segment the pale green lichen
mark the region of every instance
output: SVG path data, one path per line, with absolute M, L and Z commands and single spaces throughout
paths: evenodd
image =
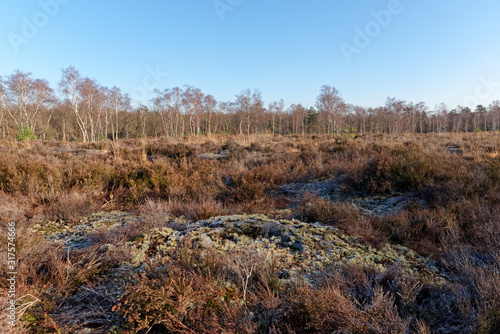
M 168 261 L 174 250 L 181 246 L 193 249 L 198 248 L 202 250 L 211 248 L 222 254 L 232 251 L 238 252 L 247 249 L 251 249 L 279 263 L 280 270 L 286 271 L 292 279 L 299 274 L 307 275 L 322 271 L 328 267 L 338 267 L 345 264 L 353 264 L 371 267 L 380 272 L 394 265 L 400 266 L 402 270 L 427 280 L 440 281 L 439 271 L 432 258 L 424 258 L 404 246 L 387 244 L 379 251 L 358 238 L 344 234 L 334 227 L 323 225 L 319 223 L 309 224 L 292 219 L 288 220 L 283 219 L 273 220 L 261 214 L 256 215 L 236 215 L 216 217 L 195 222 L 188 222 L 178 217 L 172 221 L 173 225 L 182 226 L 182 231 L 167 227 L 154 228 L 127 243 L 132 253 L 131 264 L 140 268 L 148 258 Z M 137 216 L 115 211 L 90 215 L 77 222 L 48 222 L 34 226 L 34 230 L 53 240 L 67 242 L 69 247 L 81 247 L 88 241 L 90 233 L 104 229 L 111 230 L 139 220 Z M 113 251 L 113 245 L 104 245 L 104 251 Z
M 232 215 L 234 216 L 215 217 L 207 220 L 194 223 L 186 223 L 192 247 L 212 248 L 222 253 L 229 251 L 238 251 L 242 249 L 250 248 L 277 259 L 284 269 L 292 276 L 298 273 L 310 273 L 323 270 L 328 266 L 336 266 L 342 264 L 356 264 L 364 266 L 370 266 L 379 271 L 384 270 L 393 265 L 399 265 L 405 272 L 414 273 L 413 267 L 425 268 L 421 273 L 437 277 L 438 271 L 433 264 L 432 259 L 420 257 L 411 250 L 398 245 L 385 245 L 383 249 L 378 250 L 364 243 L 358 238 L 343 234 L 336 228 L 317 224 L 308 224 L 294 220 L 274 220 L 262 215 Z M 157 257 L 166 255 L 186 237 L 170 229 L 154 229 L 136 241 L 133 248 L 136 253 L 134 261 L 138 263 L 145 260 L 146 254 Z

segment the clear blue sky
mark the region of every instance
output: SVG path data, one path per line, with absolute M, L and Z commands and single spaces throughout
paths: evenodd
M 500 97 L 500 0 L 404 0 L 378 1 L 317 0 L 313 1 L 245 0 L 221 0 L 217 3 L 232 7 L 217 11 L 212 0 L 112 1 L 44 0 L 0 0 L 0 75 L 9 75 L 15 69 L 33 73 L 34 77 L 46 78 L 55 89 L 63 68 L 73 64 L 85 76 L 97 79 L 103 85 L 116 86 L 138 98 L 138 90 L 152 96 L 151 87 L 163 88 L 191 84 L 221 100 L 232 100 L 242 90 L 248 88 L 261 90 L 266 103 L 283 98 L 286 104 L 297 103 L 313 105 L 323 83 L 335 86 L 347 102 L 367 106 L 383 105 L 388 96 L 415 102 L 424 101 L 431 107 L 443 101 L 451 108 L 471 97 L 486 105 Z M 147 67 L 169 73 L 156 82 L 148 76 Z M 392 10 L 391 16 L 376 24 L 372 12 Z M 355 40 L 357 28 L 371 33 L 370 42 Z M 341 47 L 348 44 L 358 49 L 348 62 Z M 26 25 L 38 24 L 37 32 L 30 31 Z M 65 3 L 54 9 L 53 2 Z

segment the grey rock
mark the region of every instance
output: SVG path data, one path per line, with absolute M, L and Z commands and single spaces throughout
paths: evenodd
M 285 232 L 281 234 L 282 243 L 283 242 L 285 243 L 290 241 L 292 236 L 294 235 L 289 231 L 285 231 Z
M 301 243 L 300 242 L 296 242 L 290 246 L 291 249 L 296 250 L 303 253 L 309 252 L 309 248 Z
M 207 248 L 211 247 L 214 243 L 210 237 L 205 233 L 204 233 L 200 235 L 199 240 L 202 246 L 206 248 Z
M 280 236 L 284 233 L 286 232 L 290 233 L 290 231 L 295 230 L 294 226 L 290 225 L 286 225 L 275 222 L 267 222 L 262 224 L 262 236 L 266 237 L 267 236 Z

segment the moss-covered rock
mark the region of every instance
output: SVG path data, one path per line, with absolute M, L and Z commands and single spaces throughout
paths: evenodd
M 128 246 L 132 254 L 131 264 L 139 268 L 148 259 L 167 261 L 177 247 L 199 248 L 203 250 L 209 248 L 221 253 L 251 249 L 266 255 L 279 263 L 282 276 L 292 279 L 300 275 L 308 275 L 323 271 L 327 267 L 340 267 L 345 264 L 357 264 L 370 267 L 382 271 L 396 264 L 409 273 L 422 276 L 427 280 L 439 280 L 440 273 L 435 263 L 429 258 L 424 258 L 404 246 L 387 244 L 381 249 L 377 250 L 356 237 L 341 233 L 337 228 L 316 223 L 309 224 L 295 220 L 273 219 L 259 215 L 236 215 L 224 216 L 193 222 L 176 219 L 175 223 L 176 229 L 168 227 L 154 228 L 128 242 Z M 66 243 L 68 247 L 81 248 L 88 244 L 90 233 L 105 229 L 112 230 L 140 220 L 136 215 L 114 211 L 97 213 L 87 216 L 76 222 L 55 221 L 36 225 L 34 229 L 48 238 L 60 242 Z M 104 245 L 109 249 L 114 245 Z
M 233 216 L 216 217 L 193 223 L 185 222 L 185 231 L 180 232 L 169 229 L 154 229 L 135 241 L 132 248 L 135 253 L 136 266 L 148 256 L 155 258 L 168 257 L 170 252 L 187 237 L 191 247 L 212 248 L 221 253 L 246 248 L 250 248 L 274 258 L 280 263 L 287 277 L 293 277 L 302 274 L 306 275 L 323 270 L 327 267 L 334 267 L 346 264 L 357 264 L 365 266 L 370 266 L 381 271 L 395 265 L 399 266 L 405 271 L 426 276 L 426 278 L 437 279 L 439 275 L 438 270 L 431 259 L 422 257 L 411 250 L 402 246 L 386 244 L 384 248 L 377 250 L 357 238 L 343 234 L 336 228 L 319 224 L 308 224 L 293 220 L 274 220 L 262 215 L 231 215 Z

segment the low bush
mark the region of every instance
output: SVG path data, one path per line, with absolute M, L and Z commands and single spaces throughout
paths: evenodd
M 490 147 L 497 145 L 495 137 L 485 132 L 479 138 L 473 134 L 399 135 L 368 134 L 342 142 L 325 135 L 288 137 L 284 136 L 247 138 L 233 137 L 246 146 L 223 136 L 210 138 L 215 141 L 173 138 L 138 142 L 131 140 L 84 144 L 66 143 L 63 149 L 53 142 L 36 141 L 32 143 L 4 142 L 0 145 L 0 224 L 16 220 L 19 224 L 19 290 L 26 305 L 33 305 L 22 319 L 30 332 L 71 332 L 75 330 L 75 318 L 99 304 L 106 319 L 78 320 L 95 332 L 111 330 L 111 326 L 133 332 L 237 332 L 290 333 L 350 332 L 367 333 L 404 332 L 429 333 L 433 332 L 494 333 L 499 325 L 498 284 L 500 236 L 500 162 Z M 294 282 L 279 278 L 279 265 L 259 258 L 258 254 L 231 252 L 223 255 L 206 248 L 204 252 L 182 245 L 176 248 L 167 262 L 142 264 L 144 274 L 122 281 L 127 272 L 113 272 L 132 257 L 129 243 L 153 228 L 167 226 L 181 231 L 185 226 L 173 218 L 182 217 L 194 221 L 221 215 L 238 213 L 263 213 L 279 218 L 291 216 L 312 223 L 317 221 L 334 226 L 378 248 L 388 243 L 403 245 L 425 256 L 429 255 L 446 273 L 438 283 L 430 278 L 420 279 L 394 268 L 383 273 L 371 268 L 341 265 Z M 138 211 L 142 220 L 113 230 L 92 232 L 88 245 L 81 249 L 70 249 L 28 232 L 31 223 L 45 224 L 47 220 L 74 221 L 93 211 L 116 209 Z M 367 213 L 348 203 L 336 203 L 344 198 L 369 198 L 407 192 L 412 201 L 382 217 Z M 332 178 L 336 189 L 320 195 L 302 195 L 301 189 L 309 189 L 309 183 Z M 227 149 L 229 159 L 205 160 L 197 157 L 196 152 L 216 152 Z M 120 302 L 106 292 L 106 284 L 125 284 Z M 116 281 L 102 283 L 112 277 L 121 277 Z M 102 324 L 110 318 L 112 323 L 109 328 Z M 459 155 L 449 146 L 461 147 Z M 117 313 L 110 317 L 113 304 Z
M 68 193 L 62 193 L 58 194 L 54 200 L 47 209 L 47 218 L 51 220 L 65 220 L 74 221 L 79 219 L 92 212 L 93 212 L 93 204 L 91 199 L 87 197 L 83 192 L 72 191 Z
M 350 204 L 342 203 L 335 203 L 321 198 L 315 197 L 311 197 L 307 193 L 303 198 L 302 202 L 295 211 L 296 218 L 302 221 L 313 223 L 319 222 L 337 227 L 350 235 L 362 237 L 366 241 L 377 248 L 382 248 L 389 240 L 388 235 L 390 234 L 385 231 L 380 223 L 378 218 L 364 215 L 356 208 Z
M 500 159 L 495 159 L 497 160 L 493 160 L 488 167 L 487 171 L 487 175 L 490 181 L 496 184 L 500 184 Z
M 19 129 L 18 133 L 16 136 L 16 140 L 19 141 L 29 141 L 36 140 L 37 138 L 32 129 L 27 126 L 23 127 L 24 128 Z

